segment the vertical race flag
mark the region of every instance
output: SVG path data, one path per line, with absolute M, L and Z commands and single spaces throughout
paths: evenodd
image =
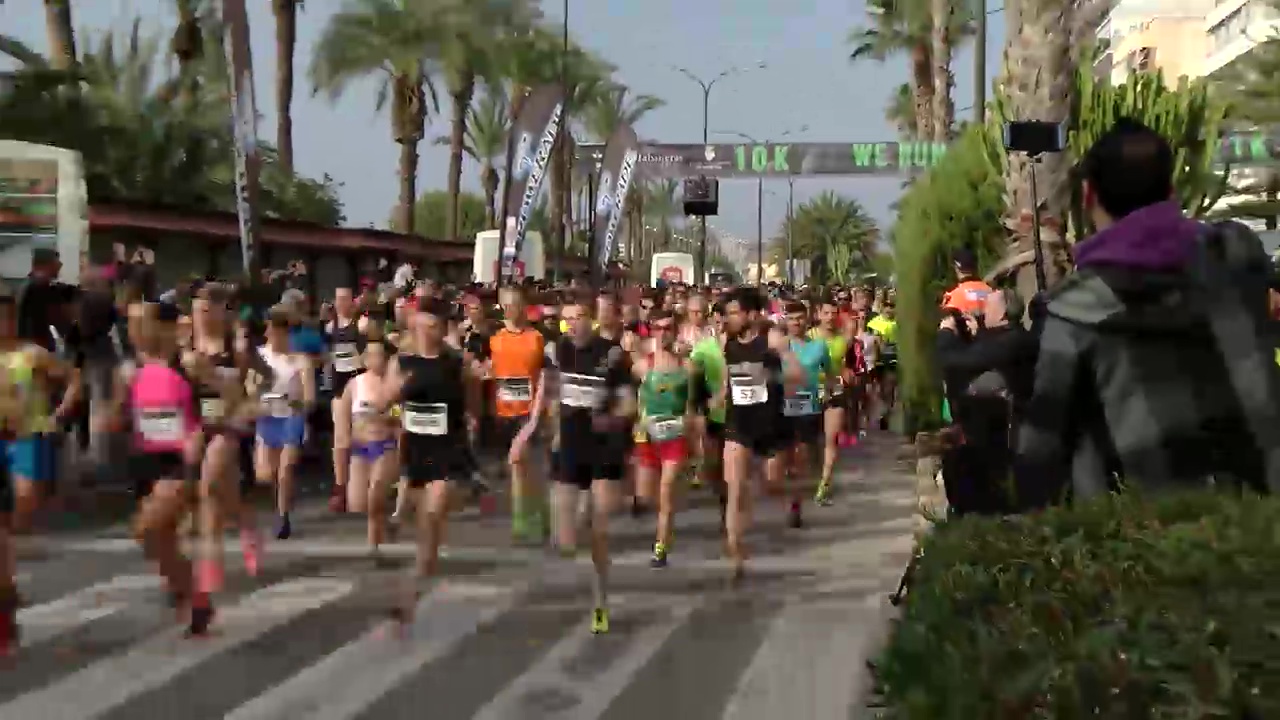
M 513 275 L 524 241 L 528 223 L 536 202 L 546 170 L 558 136 L 563 110 L 563 88 L 559 85 L 545 85 L 534 89 L 524 100 L 523 105 L 513 124 L 511 135 L 508 140 L 507 183 L 503 203 L 504 221 L 500 227 L 502 272 L 498 282 Z M 508 234 L 507 227 L 513 208 L 515 212 L 514 234 Z
M 592 245 L 597 253 L 596 258 L 598 267 L 594 269 L 598 285 L 606 278 L 606 272 L 614 249 L 619 223 L 625 211 L 625 204 L 632 179 L 639 157 L 639 140 L 634 130 L 628 123 L 622 123 L 615 131 L 606 144 L 601 167 L 595 206 L 595 221 L 592 230 Z
M 249 24 L 245 0 L 222 0 L 222 18 L 225 31 L 224 48 L 230 75 L 230 91 L 236 174 L 236 202 L 243 262 L 246 273 L 255 271 L 260 251 L 258 246 L 259 230 L 256 212 L 257 208 L 260 159 L 258 150 L 256 105 L 254 90 Z

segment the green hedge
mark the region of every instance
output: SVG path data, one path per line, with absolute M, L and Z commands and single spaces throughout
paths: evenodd
M 975 518 L 943 522 L 924 543 L 923 555 L 901 618 L 877 668 L 891 717 L 930 720 L 978 720 L 1012 718 L 1280 718 L 1280 500 L 1200 493 L 1151 501 L 1133 497 L 1107 497 L 1086 504 L 1008 520 Z
M 914 179 L 898 205 L 898 217 L 892 232 L 897 283 L 897 307 L 899 323 L 900 379 L 906 431 L 934 429 L 940 425 L 941 386 L 934 364 L 934 348 L 942 294 L 955 284 L 951 258 L 956 248 L 967 247 L 976 253 L 983 267 L 997 260 L 1004 247 L 1000 218 L 1005 206 L 999 161 L 1000 146 L 994 139 L 995 126 L 968 125 L 937 166 Z

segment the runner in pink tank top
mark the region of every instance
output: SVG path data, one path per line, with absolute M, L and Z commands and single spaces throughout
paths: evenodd
M 189 439 L 200 428 L 194 405 L 194 390 L 185 375 L 167 363 L 149 362 L 139 368 L 133 380 L 130 392 L 135 447 L 141 452 L 148 454 L 184 453 Z
M 177 363 L 177 323 L 180 313 L 174 305 L 162 304 L 139 307 L 138 323 L 130 328 L 131 341 L 138 350 L 137 370 L 122 369 L 118 378 L 124 392 L 117 395 L 127 407 L 115 407 L 105 424 L 114 425 L 126 417 L 131 423 L 133 450 L 130 461 L 130 475 L 136 483 L 140 506 L 133 529 L 146 557 L 157 564 L 181 620 L 188 625 L 188 635 L 206 635 L 215 613 L 208 593 L 195 586 L 192 566 L 180 549 L 178 526 L 192 506 L 194 483 L 199 479 L 199 458 L 203 451 L 203 435 L 196 407 L 194 387 Z

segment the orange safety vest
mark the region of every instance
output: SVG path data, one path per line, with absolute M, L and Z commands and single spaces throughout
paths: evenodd
M 974 313 L 981 312 L 984 308 L 986 297 L 994 291 L 989 285 L 979 280 L 967 280 L 960 283 L 950 291 L 945 294 L 942 303 L 943 307 L 952 308 L 959 310 L 964 313 Z

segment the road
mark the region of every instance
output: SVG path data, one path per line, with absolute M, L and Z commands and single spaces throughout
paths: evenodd
M 461 516 L 447 548 L 442 579 L 420 605 L 417 620 L 405 638 L 391 632 L 384 613 L 398 569 L 374 566 L 363 555 L 359 518 L 330 518 L 317 506 L 300 512 L 295 539 L 272 543 L 258 579 L 230 573 L 213 636 L 197 640 L 181 638 L 154 576 L 119 529 L 47 538 L 21 563 L 23 648 L 0 672 L 0 718 L 53 720 L 270 719 L 482 718 L 495 720 L 690 719 L 866 718 L 859 699 L 865 688 L 864 662 L 885 626 L 885 600 L 910 552 L 914 485 L 889 470 L 892 440 L 874 438 L 844 457 L 834 507 L 810 509 L 805 529 L 786 530 L 781 504 L 761 499 L 751 542 L 754 554 L 745 583 L 731 589 L 720 550 L 715 503 L 696 490 L 679 517 L 670 568 L 653 571 L 646 566 L 653 520 L 619 517 L 613 525 L 617 555 L 611 579 L 611 633 L 589 635 L 589 562 L 554 559 L 542 551 L 511 549 L 501 519 Z M 396 543 L 387 554 L 406 567 L 412 548 Z

